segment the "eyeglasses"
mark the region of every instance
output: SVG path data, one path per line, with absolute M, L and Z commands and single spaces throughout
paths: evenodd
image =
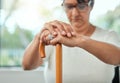
M 67 12 L 72 11 L 74 7 L 75 8 L 78 8 L 80 12 L 86 12 L 91 3 L 91 1 L 87 2 L 89 3 L 79 3 L 76 5 L 69 4 L 65 4 L 63 3 L 62 5 Z

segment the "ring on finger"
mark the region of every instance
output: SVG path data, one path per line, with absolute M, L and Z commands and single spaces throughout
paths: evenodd
M 50 34 L 46 37 L 50 40 L 52 40 L 54 38 L 52 34 Z

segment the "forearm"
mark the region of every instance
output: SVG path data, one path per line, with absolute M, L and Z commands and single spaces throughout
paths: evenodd
M 111 44 L 110 44 L 103 42 L 98 41 L 90 39 L 87 39 L 84 43 L 82 48 L 89 52 L 104 62 L 110 64 L 116 65 L 120 64 L 120 48 L 117 47 Z
M 34 39 L 25 50 L 23 59 L 23 63 L 21 64 L 23 64 L 23 68 L 26 70 L 34 69 L 41 65 L 42 64 L 42 60 L 39 55 L 38 51 L 39 41 L 37 37 L 34 38 Z

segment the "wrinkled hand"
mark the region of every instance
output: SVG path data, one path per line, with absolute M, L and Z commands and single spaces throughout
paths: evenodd
M 59 32 L 58 30 L 58 34 L 54 39 L 50 40 L 50 44 L 55 45 L 58 43 L 60 43 L 66 46 L 71 47 L 82 47 L 83 44 L 86 39 L 88 39 L 88 37 L 82 35 L 80 36 L 76 36 L 78 35 L 70 37 L 62 36 Z
M 40 42 L 46 44 L 44 45 L 49 45 L 50 44 L 50 40 L 48 38 L 49 33 L 50 34 L 49 30 L 47 30 L 43 29 L 40 34 Z
M 54 20 L 56 21 L 52 21 L 47 23 L 46 22 L 41 32 L 40 37 L 40 41 L 45 43 L 47 45 L 51 44 L 50 43 L 50 39 L 48 37 L 49 34 L 53 35 L 53 37 L 56 37 L 58 35 L 58 31 L 62 36 L 71 37 L 75 35 L 71 26 L 69 26 L 71 25 L 60 21 Z
M 45 23 L 44 28 L 45 29 L 49 30 L 52 35 L 56 36 L 58 33 L 56 32 L 56 28 L 60 33 L 61 35 L 65 36 L 70 37 L 74 36 L 74 32 L 71 25 L 60 21 L 54 20 L 56 21 L 50 21 L 52 22 Z
M 60 43 L 70 47 L 78 46 L 82 45 L 83 40 L 84 42 L 85 36 L 80 35 L 82 36 L 77 36 L 73 31 L 71 26 L 70 25 L 63 22 L 57 21 L 51 21 L 53 22 L 46 23 L 44 26 L 43 30 L 41 34 L 41 38 L 40 36 L 41 41 L 45 43 L 47 45 L 57 45 L 55 44 Z M 52 34 L 54 38 L 52 40 L 48 38 L 49 33 L 50 34 Z

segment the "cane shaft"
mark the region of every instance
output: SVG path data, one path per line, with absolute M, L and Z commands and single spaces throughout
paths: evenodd
M 62 83 L 62 45 L 61 44 L 57 44 L 56 47 L 56 83 Z

